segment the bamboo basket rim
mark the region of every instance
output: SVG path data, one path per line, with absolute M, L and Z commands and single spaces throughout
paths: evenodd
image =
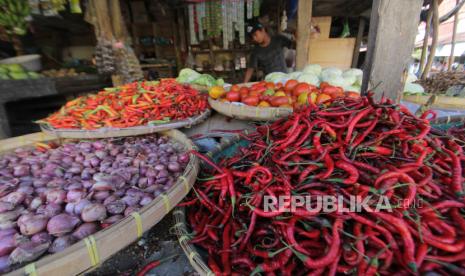
M 198 273 L 202 276 L 213 276 L 215 275 L 211 270 L 200 254 L 195 246 L 189 243 L 190 238 L 190 234 L 188 230 L 185 211 L 185 207 L 176 207 L 173 214 L 175 220 L 175 224 L 173 228 L 178 238 L 178 241 L 186 256 L 187 256 L 190 263 Z M 231 139 L 226 138 L 214 149 L 206 154 L 211 157 L 220 152 L 227 147 L 234 143 L 238 142 L 241 138 L 240 134 L 236 134 L 230 138 Z M 248 133 L 246 129 L 244 133 Z
M 114 224 L 91 235 L 84 239 L 79 241 L 62 251 L 54 254 L 45 255 L 35 261 L 24 264 L 20 267 L 8 273 L 7 275 L 74 275 L 88 272 L 96 268 L 106 260 L 125 247 L 141 237 L 143 233 L 155 225 L 175 207 L 189 192 L 195 182 L 199 169 L 199 160 L 194 154 L 190 153 L 190 159 L 183 173 L 169 190 L 153 199 L 149 204 Z M 26 147 L 31 146 L 38 142 L 53 141 L 57 140 L 63 142 L 60 138 L 41 132 L 3 140 L 0 144 L 0 155 L 19 147 Z M 198 149 L 181 131 L 172 129 L 159 133 L 159 135 L 167 136 L 184 146 L 187 151 Z
M 162 124 L 152 125 L 137 126 L 125 128 L 114 128 L 106 127 L 93 130 L 71 129 L 60 129 L 54 128 L 46 124 L 39 123 L 41 130 L 46 133 L 54 135 L 61 138 L 89 139 L 98 138 L 123 137 L 132 136 L 162 132 L 167 130 L 180 128 L 184 127 L 189 128 L 204 121 L 211 115 L 211 109 L 206 109 L 205 111 L 198 115 L 182 120 L 177 120 Z
M 259 107 L 249 106 L 242 104 L 236 104 L 228 102 L 222 102 L 213 99 L 209 96 L 208 101 L 211 107 L 218 112 L 228 117 L 240 119 L 244 120 L 265 121 L 277 120 L 283 117 L 287 117 L 293 113 L 293 108 L 267 107 Z

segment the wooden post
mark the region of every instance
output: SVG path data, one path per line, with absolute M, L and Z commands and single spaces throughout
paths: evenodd
M 365 94 L 368 89 L 376 88 L 375 92 L 377 99 L 383 95 L 398 102 L 401 97 L 406 76 L 407 66 L 410 60 L 414 45 L 414 41 L 417 30 L 423 0 L 410 0 L 407 6 L 404 0 L 374 0 L 372 8 L 369 33 L 367 54 L 365 62 L 362 90 Z
M 351 67 L 354 68 L 356 68 L 358 64 L 358 60 L 359 56 L 360 48 L 363 37 L 365 26 L 365 19 L 362 17 L 360 17 L 357 35 L 355 45 L 353 52 L 352 63 Z
M 454 60 L 454 53 L 456 41 L 456 36 L 458 20 L 459 20 L 458 16 L 459 12 L 457 12 L 454 16 L 453 34 L 452 36 L 451 47 L 451 51 L 448 62 L 448 71 L 451 71 L 452 67 L 452 64 Z M 459 0 L 456 0 L 456 4 L 458 5 L 459 4 Z
M 431 70 L 432 65 L 436 52 L 437 43 L 438 37 L 439 22 L 438 11 L 438 0 L 432 0 L 433 16 L 432 18 L 433 22 L 433 34 L 431 48 L 428 58 L 428 59 L 423 72 L 421 76 L 421 79 L 426 79 L 430 70 Z
M 313 0 L 299 0 L 298 6 L 297 29 L 297 43 L 296 63 L 297 70 L 303 69 L 307 63 L 309 59 L 310 43 L 311 19 L 312 15 L 312 6 Z
M 420 76 L 424 69 L 424 67 L 428 50 L 429 34 L 430 33 L 432 16 L 433 11 L 432 6 L 430 6 L 427 13 L 427 17 L 426 22 L 424 39 L 423 40 L 423 44 L 420 61 L 418 72 L 419 77 Z

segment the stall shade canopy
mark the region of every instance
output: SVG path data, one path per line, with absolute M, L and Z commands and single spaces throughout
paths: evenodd
M 436 56 L 441 57 L 446 57 L 450 56 L 451 52 L 451 44 L 447 44 L 440 46 L 437 52 L 436 51 Z M 455 45 L 454 52 L 454 56 L 461 56 L 465 51 L 465 42 L 460 42 L 462 43 L 456 43 Z

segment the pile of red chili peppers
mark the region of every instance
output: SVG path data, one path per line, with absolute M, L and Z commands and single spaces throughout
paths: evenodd
M 465 205 L 463 187 L 464 142 L 449 136 L 434 135 L 425 114 L 418 119 L 405 108 L 385 99 L 376 104 L 371 97 L 347 98 L 336 99 L 325 108 L 312 106 L 274 123 L 259 126 L 254 134 L 242 136 L 251 143 L 232 157 L 223 159 L 216 164 L 201 154 L 195 153 L 211 165 L 203 171 L 190 196 L 180 206 L 186 206 L 188 223 L 193 230 L 190 242 L 208 251 L 208 266 L 217 275 L 246 275 L 259 273 L 263 275 L 326 275 L 345 274 L 368 275 L 416 275 L 431 271 L 444 275 L 465 275 Z M 279 207 L 276 211 L 265 212 L 263 208 L 264 196 L 276 198 L 285 195 L 333 195 L 348 198 L 354 194 L 362 199 L 370 196 L 374 201 L 381 196 L 388 197 L 392 210 L 350 212 L 339 209 L 333 212 L 311 211 L 302 207 L 291 212 Z
M 63 129 L 81 129 L 92 130 L 104 127 L 123 128 L 153 124 L 166 123 L 175 120 L 182 120 L 200 114 L 206 110 L 208 106 L 206 95 L 202 95 L 196 90 L 187 85 L 179 84 L 173 79 L 163 79 L 159 82 L 136 82 L 113 88 L 106 89 L 96 94 L 84 96 L 80 97 L 68 102 L 58 111 L 37 123 L 45 123 L 50 125 L 54 128 Z

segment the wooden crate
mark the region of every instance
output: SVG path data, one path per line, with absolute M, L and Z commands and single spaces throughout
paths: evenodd
M 319 64 L 323 67 L 336 67 L 340 69 L 347 69 L 351 67 L 353 55 L 353 50 L 355 46 L 356 38 L 329 38 L 331 25 L 331 17 L 316 17 L 312 18 L 312 22 L 319 26 L 320 30 L 320 34 L 316 36 L 312 36 L 310 40 L 310 47 L 308 63 L 314 63 Z
M 318 38 L 320 39 L 311 40 L 310 45 L 310 52 L 309 63 L 319 64 L 323 67 L 336 67 L 340 69 L 347 69 L 351 67 L 352 60 L 353 54 L 353 49 L 355 46 L 355 38 L 334 38 L 326 39 Z

